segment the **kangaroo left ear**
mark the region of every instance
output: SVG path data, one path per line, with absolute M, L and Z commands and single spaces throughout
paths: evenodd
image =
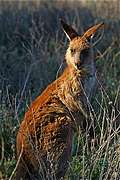
M 100 23 L 96 25 L 95 25 L 86 31 L 83 36 L 84 37 L 87 39 L 91 38 L 96 32 L 99 28 L 104 27 L 104 23 L 102 23 L 104 22 Z
M 63 29 L 63 30 L 65 33 L 68 39 L 71 40 L 76 37 L 79 36 L 77 32 L 69 25 L 65 23 L 62 19 L 60 19 Z

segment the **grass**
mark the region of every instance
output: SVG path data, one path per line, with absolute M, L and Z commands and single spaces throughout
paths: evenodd
M 90 118 L 95 121 L 94 122 L 94 138 L 92 142 L 91 143 L 90 147 L 88 146 L 89 142 L 89 138 L 87 136 L 87 133 L 85 137 L 79 137 L 77 143 L 79 143 L 79 151 L 78 153 L 73 155 L 73 159 L 70 165 L 70 171 L 75 180 L 75 176 L 77 176 L 77 179 L 90 179 L 94 180 L 99 179 L 119 179 L 119 174 L 120 168 L 119 163 L 120 163 L 118 146 L 119 148 L 119 137 L 120 129 L 117 121 L 120 114 L 120 112 L 115 109 L 115 105 L 112 105 L 116 102 L 117 94 L 113 103 L 113 104 L 109 101 L 108 100 L 108 94 L 105 94 L 107 93 L 102 91 L 101 90 L 100 95 L 102 95 L 100 102 L 100 97 L 96 99 L 97 103 L 97 108 L 100 112 L 93 111 L 93 117 Z
M 89 1 L 71 3 L 66 1 L 61 3 L 43 2 L 31 2 L 19 3 L 10 1 L 7 3 L 1 1 L 0 12 L 0 38 L 1 36 L 0 45 L 0 179 L 10 179 L 16 165 L 16 158 L 15 139 L 18 128 L 25 111 L 32 100 L 52 81 L 56 78 L 56 75 L 61 63 L 64 63 L 64 55 L 67 43 L 64 34 L 60 28 L 59 17 L 63 17 L 71 24 L 81 32 L 88 27 L 97 22 L 104 21 L 106 25 L 104 35 L 100 42 L 95 50 L 96 55 L 97 73 L 98 88 L 92 102 L 91 116 L 92 124 L 94 127 L 94 138 L 90 144 L 89 139 L 86 133 L 84 135 L 79 132 L 75 134 L 73 144 L 72 157 L 66 177 L 66 179 L 74 180 L 81 179 L 97 180 L 118 179 L 120 178 L 120 162 L 119 134 L 120 104 L 120 47 L 119 43 L 120 37 L 120 20 L 118 16 L 119 12 L 118 6 L 119 2 L 114 3 L 114 1 L 109 2 L 103 1 L 99 2 Z M 64 67 L 64 65 L 62 65 L 61 72 Z

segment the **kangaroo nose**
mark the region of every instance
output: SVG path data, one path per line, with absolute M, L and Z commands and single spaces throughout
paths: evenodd
M 81 67 L 81 62 L 79 61 L 76 65 L 79 70 Z

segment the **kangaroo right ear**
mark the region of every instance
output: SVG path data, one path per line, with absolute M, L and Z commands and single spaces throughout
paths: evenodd
M 83 36 L 88 39 L 89 38 L 93 36 L 99 28 L 104 27 L 104 23 L 102 23 L 104 22 L 100 23 L 96 25 L 95 25 L 87 30 L 84 34 Z
M 63 30 L 65 33 L 68 39 L 71 40 L 76 37 L 79 36 L 75 30 L 70 26 L 67 24 L 61 19 L 60 19 L 62 26 Z

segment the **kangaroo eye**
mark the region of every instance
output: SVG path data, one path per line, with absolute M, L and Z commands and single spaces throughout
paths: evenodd
M 72 48 L 70 49 L 71 53 L 75 53 L 75 49 Z

